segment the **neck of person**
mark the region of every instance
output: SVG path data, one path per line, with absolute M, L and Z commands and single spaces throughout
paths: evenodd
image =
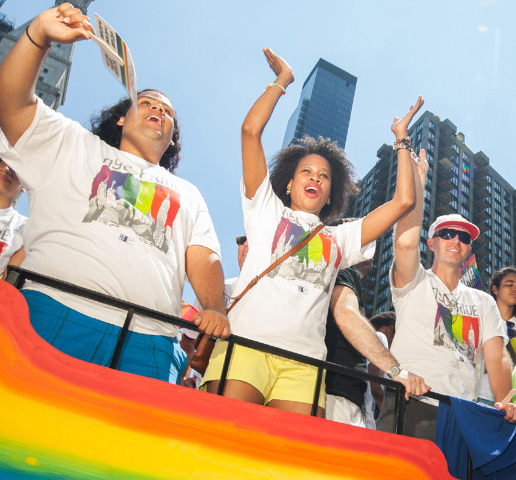
M 451 292 L 457 288 L 459 282 L 460 276 L 460 266 L 454 265 L 449 265 L 441 263 L 434 262 L 432 269 L 433 273 L 442 281 Z
M 513 316 L 514 311 L 514 307 L 513 305 L 509 305 L 503 302 L 497 301 L 497 306 L 501 316 L 504 321 L 506 321 L 510 320 Z
M 14 201 L 14 199 L 7 197 L 4 195 L 0 195 L 0 209 L 6 209 L 12 206 Z
M 152 146 L 148 146 L 144 149 L 138 147 L 132 143 L 126 141 L 122 138 L 120 145 L 120 150 L 134 155 L 139 157 L 146 161 L 155 165 L 159 165 L 159 163 L 164 153 L 163 148 L 153 148 Z

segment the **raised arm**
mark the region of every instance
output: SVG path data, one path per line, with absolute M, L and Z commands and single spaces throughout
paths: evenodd
M 401 288 L 411 282 L 414 277 L 420 262 L 420 253 L 419 244 L 421 235 L 424 201 L 424 192 L 428 170 L 428 164 L 426 160 L 426 152 L 422 149 L 419 154 L 419 162 L 415 170 L 416 201 L 416 205 L 414 209 L 398 221 L 395 227 L 394 234 L 394 250 L 393 273 L 394 287 Z
M 398 161 L 395 193 L 392 199 L 379 207 L 365 216 L 362 225 L 362 246 L 378 238 L 404 215 L 414 207 L 415 201 L 414 168 L 409 150 L 405 149 L 398 149 Z M 408 127 L 413 118 L 425 102 L 420 95 L 415 105 L 411 105 L 408 113 L 402 118 L 395 117 L 391 129 L 395 136 L 395 140 L 401 140 L 406 138 L 408 134 Z
M 243 177 L 247 198 L 252 198 L 263 181 L 267 174 L 267 166 L 261 138 L 264 129 L 279 99 L 283 93 L 283 89 L 288 87 L 294 80 L 294 76 L 290 67 L 282 58 L 276 55 L 269 49 L 263 50 L 270 67 L 276 75 L 275 85 L 269 86 L 253 105 L 244 120 L 241 131 L 242 147 Z
M 393 367 L 400 364 L 391 353 L 384 348 L 377 336 L 375 331 L 360 311 L 356 294 L 352 289 L 346 286 L 336 286 L 333 291 L 330 306 L 337 325 L 342 333 L 355 349 L 386 374 Z M 403 370 L 392 379 L 403 384 L 406 389 L 406 399 L 411 394 L 418 396 L 427 392 L 430 388 L 425 383 L 423 378 Z
M 0 127 L 11 145 L 15 144 L 31 123 L 34 117 L 36 109 L 36 98 L 34 92 L 39 73 L 52 42 L 69 43 L 82 39 L 89 39 L 94 31 L 89 22 L 88 18 L 70 4 L 65 3 L 56 8 L 47 10 L 36 17 L 0 65 Z

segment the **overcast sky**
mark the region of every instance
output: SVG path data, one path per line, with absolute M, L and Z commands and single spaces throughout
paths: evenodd
M 234 276 L 238 272 L 235 237 L 243 231 L 239 187 L 241 175 L 240 126 L 250 106 L 273 77 L 260 50 L 268 46 L 286 59 L 294 70 L 296 81 L 281 99 L 264 135 L 264 145 L 269 158 L 280 149 L 287 121 L 298 102 L 302 84 L 320 56 L 358 77 L 346 151 L 361 178 L 375 165 L 377 149 L 384 143 L 392 143 L 390 124 L 394 115 L 403 115 L 421 93 L 426 99 L 424 109 L 452 121 L 465 135 L 467 145 L 475 152 L 482 150 L 490 159 L 491 165 L 516 187 L 515 153 L 512 141 L 515 129 L 516 30 L 513 25 L 516 14 L 516 4 L 510 0 L 321 0 L 245 1 L 93 0 L 88 14 L 98 13 L 116 29 L 127 42 L 135 63 L 139 88 L 158 88 L 169 94 L 179 115 L 183 144 L 182 159 L 178 174 L 198 186 L 207 201 L 222 247 L 225 276 Z M 76 45 L 66 101 L 60 112 L 87 125 L 92 112 L 115 102 L 124 94 L 123 88 L 103 66 L 98 47 L 92 42 L 81 42 Z M 41 0 L 8 0 L 0 10 L 20 25 L 53 3 Z M 26 202 L 21 202 L 19 210 L 27 212 Z

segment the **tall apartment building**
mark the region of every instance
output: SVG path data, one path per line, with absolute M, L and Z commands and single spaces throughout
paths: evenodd
M 47 105 L 56 110 L 64 103 L 71 67 L 74 44 L 64 44 L 54 43 L 48 54 L 40 74 L 36 87 L 36 93 Z M 15 28 L 12 22 L 8 20 L 4 15 L 0 19 L 0 63 L 5 57 L 20 37 L 25 34 L 25 30 L 33 19 L 29 20 L 19 27 Z M 68 1 L 78 8 L 80 8 L 83 13 L 87 14 L 87 9 L 92 0 L 55 0 L 56 6 Z
M 429 225 L 441 214 L 458 213 L 478 226 L 482 232 L 474 244 L 471 252 L 475 254 L 484 289 L 488 285 L 491 274 L 498 269 L 515 262 L 515 249 L 511 240 L 516 230 L 515 208 L 516 204 L 516 190 L 497 172 L 489 164 L 489 158 L 481 151 L 474 153 L 468 148 L 464 136 L 450 120 L 442 120 L 427 110 L 408 131 L 416 153 L 422 148 L 426 149 L 429 166 L 428 180 L 425 189 L 423 226 L 420 247 L 422 264 L 427 268 L 432 264 L 432 253 L 426 246 Z M 397 158 L 392 146 L 383 144 L 378 151 L 376 164 L 359 183 L 361 193 L 350 203 L 349 216 L 360 217 L 392 198 L 395 189 Z M 382 311 L 393 309 L 388 277 L 393 255 L 392 228 L 379 239 L 372 272 L 363 281 L 367 317 Z
M 283 147 L 289 145 L 293 139 L 298 139 L 306 135 L 314 137 L 323 136 L 338 142 L 340 147 L 345 148 L 351 113 L 356 86 L 357 78 L 345 71 L 321 58 L 308 76 L 303 85 L 298 106 L 288 121 L 283 143 Z

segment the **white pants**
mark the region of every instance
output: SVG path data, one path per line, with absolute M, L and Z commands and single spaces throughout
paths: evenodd
M 326 395 L 326 419 L 359 427 L 365 427 L 365 417 L 362 409 L 352 402 L 344 397 L 331 395 Z

